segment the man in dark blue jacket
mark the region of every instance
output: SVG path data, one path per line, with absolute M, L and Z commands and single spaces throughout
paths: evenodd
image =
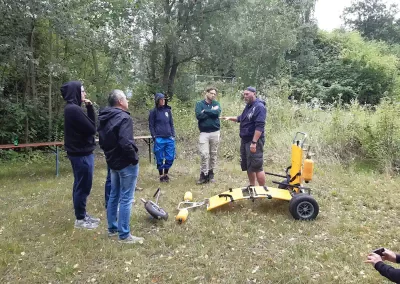
M 139 164 L 138 149 L 134 143 L 133 130 L 133 121 L 128 111 L 128 102 L 124 93 L 120 90 L 113 90 L 109 96 L 109 107 L 100 111 L 99 118 L 100 125 L 98 129 L 100 146 L 105 153 L 107 164 L 110 169 L 111 177 L 111 190 L 107 206 L 108 233 L 110 237 L 119 235 L 119 241 L 123 243 L 143 243 L 143 238 L 131 235 L 130 230 L 130 220 L 132 204 L 139 171 Z M 119 215 L 117 219 L 118 205 L 119 203 Z
M 246 105 L 241 115 L 236 117 L 223 117 L 224 120 L 228 120 L 240 123 L 240 129 L 241 145 L 240 149 L 241 161 L 241 166 L 242 170 L 247 172 L 250 185 L 255 185 L 256 179 L 260 186 L 265 186 L 265 173 L 263 169 L 263 149 L 265 141 L 264 130 L 267 110 L 264 102 L 256 97 L 256 89 L 253 87 L 247 87 L 243 94 Z
M 74 176 L 73 191 L 73 201 L 76 219 L 74 226 L 77 228 L 94 229 L 99 225 L 100 219 L 90 216 L 86 211 L 86 203 L 92 187 L 94 164 L 94 158 L 93 151 L 96 145 L 94 136 L 96 132 L 95 123 L 95 113 L 91 101 L 86 98 L 86 93 L 80 81 L 71 81 L 61 86 L 61 93 L 66 103 L 64 110 L 64 146 L 72 166 Z M 82 110 L 81 105 L 84 101 L 87 110 L 87 114 Z
M 157 168 L 159 172 L 159 176 L 160 182 L 168 182 L 169 180 L 168 172 L 172 165 L 175 158 L 175 132 L 171 109 L 171 107 L 165 104 L 165 96 L 161 93 L 155 93 L 155 108 L 152 109 L 149 114 L 149 129 L 154 141 L 154 152 L 156 159 Z

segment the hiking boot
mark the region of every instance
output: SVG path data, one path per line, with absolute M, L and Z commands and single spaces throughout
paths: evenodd
M 164 182 L 169 182 L 170 180 L 169 176 L 167 175 L 168 174 L 164 175 Z
M 201 172 L 199 180 L 198 179 L 197 184 L 203 184 L 208 182 L 208 175 L 206 175 L 202 172 Z
M 161 176 L 159 179 L 160 182 L 164 182 L 165 180 L 164 176 Z
M 89 230 L 95 229 L 97 228 L 99 224 L 91 221 L 91 220 L 88 219 L 88 217 L 83 218 L 85 219 L 80 220 L 76 220 L 74 226 L 76 228 L 88 229 Z
M 208 173 L 208 181 L 214 183 L 215 181 L 214 177 L 214 173 L 213 170 L 210 170 Z
M 123 239 L 119 239 L 118 242 L 120 243 L 131 244 L 138 243 L 142 244 L 144 240 L 144 238 L 140 237 L 132 236 L 134 235 L 129 234 L 129 236 L 127 238 Z
M 87 213 L 86 214 L 85 220 L 86 219 L 93 223 L 100 223 L 100 219 L 90 215 Z

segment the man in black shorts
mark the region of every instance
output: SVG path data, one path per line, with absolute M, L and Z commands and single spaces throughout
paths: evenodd
M 263 149 L 265 140 L 264 131 L 267 110 L 265 104 L 265 102 L 256 97 L 256 89 L 253 87 L 247 87 L 244 91 L 243 95 L 246 105 L 241 115 L 236 117 L 222 117 L 222 119 L 241 123 L 240 124 L 240 129 L 241 145 L 240 149 L 241 161 L 241 167 L 243 171 L 247 171 L 250 185 L 255 185 L 256 179 L 260 186 L 265 186 L 265 173 L 263 169 Z

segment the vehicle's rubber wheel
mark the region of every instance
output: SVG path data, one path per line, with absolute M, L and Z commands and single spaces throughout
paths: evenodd
M 299 220 L 312 220 L 316 218 L 319 212 L 319 206 L 315 199 L 310 195 L 305 193 L 298 193 L 293 196 L 289 203 L 289 210 L 294 219 Z
M 288 189 L 288 185 L 287 187 L 288 182 L 287 179 L 285 179 L 282 181 L 280 182 L 285 184 L 279 184 L 278 187 L 280 189 Z
M 151 216 L 155 218 L 156 219 L 162 219 L 167 220 L 168 218 L 168 213 L 166 212 L 161 208 L 157 205 L 152 202 L 149 202 L 149 201 L 145 203 L 145 208 Z

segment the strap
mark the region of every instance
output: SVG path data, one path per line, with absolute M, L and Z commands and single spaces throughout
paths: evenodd
M 219 194 L 218 197 L 227 197 L 225 198 L 229 197 L 231 202 L 234 202 L 234 200 L 232 196 L 233 195 L 227 194 Z

